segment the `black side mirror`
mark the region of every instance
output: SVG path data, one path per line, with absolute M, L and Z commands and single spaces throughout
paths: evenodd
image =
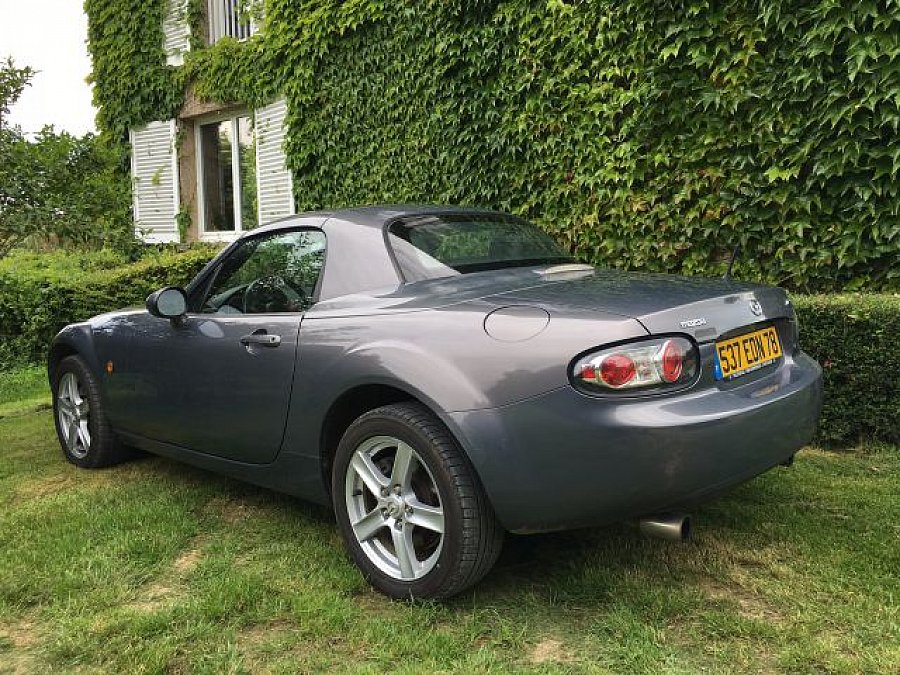
M 184 290 L 178 287 L 170 286 L 161 289 L 151 294 L 146 301 L 146 306 L 149 313 L 154 316 L 171 320 L 173 323 L 180 324 L 184 320 L 187 310 L 187 298 Z

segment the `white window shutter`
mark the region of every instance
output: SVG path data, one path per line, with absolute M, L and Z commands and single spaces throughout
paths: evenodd
M 179 207 L 177 155 L 175 151 L 176 120 L 162 122 L 152 122 L 145 127 L 131 130 L 133 201 L 137 233 L 148 243 L 167 243 L 180 241 L 176 219 Z
M 259 224 L 262 225 L 295 212 L 293 194 L 292 175 L 285 165 L 284 142 L 284 126 L 287 107 L 284 98 L 255 111 L 255 128 L 257 175 L 257 191 Z
M 167 64 L 177 66 L 183 63 L 185 53 L 190 50 L 190 28 L 187 14 L 190 0 L 167 0 L 166 11 L 163 23 L 164 43 L 164 49 L 167 59 Z

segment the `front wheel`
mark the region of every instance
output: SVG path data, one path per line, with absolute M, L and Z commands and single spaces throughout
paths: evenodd
M 502 545 L 503 533 L 473 469 L 449 432 L 429 411 L 419 404 L 405 403 L 382 407 L 362 415 L 348 428 L 339 445 L 332 470 L 332 496 L 339 527 L 349 553 L 368 581 L 382 593 L 394 598 L 440 598 L 454 595 L 473 585 L 488 572 L 496 560 Z
M 97 468 L 114 465 L 128 459 L 130 454 L 115 435 L 106 417 L 97 379 L 80 356 L 74 355 L 62 359 L 55 370 L 53 382 L 53 404 L 57 435 L 64 455 L 68 461 L 82 468 Z

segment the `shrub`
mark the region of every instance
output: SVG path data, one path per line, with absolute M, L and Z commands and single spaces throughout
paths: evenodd
M 0 366 L 24 362 L 43 362 L 50 339 L 63 325 L 120 307 L 142 303 L 147 294 L 166 284 L 185 285 L 214 254 L 210 247 L 197 247 L 182 253 L 174 250 L 155 251 L 136 263 L 128 263 L 119 252 L 30 254 L 19 252 L 0 262 Z M 900 295 L 878 294 L 846 294 L 838 295 L 793 296 L 801 323 L 801 345 L 824 366 L 826 398 L 817 442 L 831 447 L 846 446 L 868 437 L 900 444 L 900 379 L 895 375 L 900 362 Z
M 900 363 L 900 295 L 856 294 L 796 296 L 794 300 L 800 321 L 801 347 L 819 361 L 825 372 L 825 404 L 817 442 L 827 446 L 838 446 L 852 444 L 864 438 L 873 438 L 900 444 L 900 378 L 897 373 Z
M 45 358 L 49 342 L 58 330 L 68 323 L 84 320 L 96 314 L 131 305 L 141 305 L 148 294 L 162 286 L 170 284 L 185 285 L 214 254 L 214 248 L 196 247 L 183 252 L 164 250 L 150 253 L 137 262 L 125 264 L 122 254 L 114 252 L 74 253 L 63 251 L 45 254 L 15 253 L 0 262 L 0 366 L 16 362 L 40 362 Z
M 46 127 L 30 139 L 18 126 L 9 126 L 3 119 L 35 73 L 29 68 L 17 69 L 11 60 L 0 64 L 0 258 L 25 242 L 36 244 L 46 241 L 72 243 L 84 246 L 133 248 L 135 240 L 132 221 L 128 179 L 121 171 L 121 158 L 117 147 L 92 134 L 78 137 Z
M 89 134 L 79 137 L 47 127 L 30 139 L 17 130 L 0 130 L 0 257 L 13 248 L 23 244 L 38 245 L 47 242 L 98 248 L 113 247 L 128 251 L 136 246 L 131 211 L 129 182 L 119 169 L 118 152 L 99 137 Z

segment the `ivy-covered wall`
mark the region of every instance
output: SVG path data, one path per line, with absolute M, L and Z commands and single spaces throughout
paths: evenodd
M 165 0 L 86 0 L 101 125 L 120 136 L 131 124 L 174 116 L 188 78 L 202 97 L 255 105 L 284 93 L 290 106 L 286 148 L 301 209 L 379 202 L 429 201 L 492 206 L 526 215 L 560 236 L 584 259 L 611 266 L 688 273 L 721 273 L 721 251 L 741 242 L 744 251 L 735 276 L 778 282 L 800 290 L 900 289 L 900 1 L 779 0 L 704 2 L 581 0 L 266 0 L 261 33 L 242 43 L 226 39 L 210 49 L 192 51 L 180 72 L 164 66 L 160 26 Z M 195 22 L 203 2 L 191 0 Z
M 91 80 L 94 86 L 94 103 L 98 110 L 97 122 L 100 130 L 119 140 L 127 151 L 128 130 L 156 120 L 165 120 L 174 118 L 183 100 L 186 72 L 166 65 L 166 56 L 163 49 L 163 22 L 168 0 L 84 0 L 84 7 L 88 17 L 88 46 L 93 65 Z

